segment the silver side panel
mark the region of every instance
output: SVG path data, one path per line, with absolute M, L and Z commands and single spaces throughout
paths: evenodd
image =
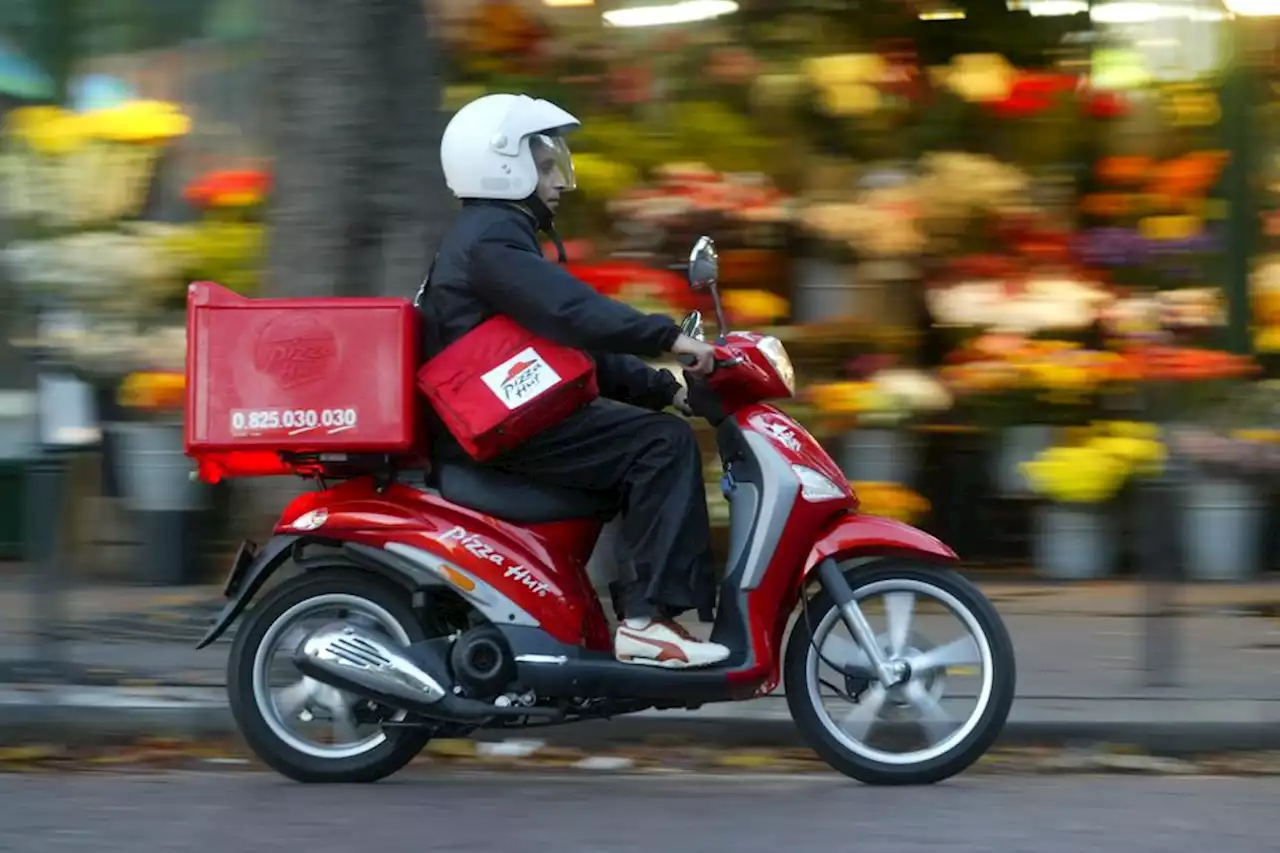
M 762 478 L 759 520 L 749 544 L 748 563 L 741 587 L 744 591 L 758 588 L 766 569 L 776 550 L 800 489 L 799 481 L 786 461 L 765 437 L 752 432 L 745 432 L 744 437 L 758 465 Z
M 487 620 L 500 625 L 516 625 L 539 628 L 540 623 L 525 611 L 493 587 L 482 580 L 433 554 L 422 549 L 401 543 L 392 542 L 385 545 L 385 549 L 425 569 L 473 605 Z M 443 566 L 466 577 L 475 584 L 475 590 L 468 592 L 449 583 L 444 579 Z
M 760 491 L 754 483 L 735 483 L 732 491 L 728 497 L 731 512 L 729 533 L 730 547 L 725 573 L 732 573 L 738 566 L 748 546 L 753 525 L 760 506 Z

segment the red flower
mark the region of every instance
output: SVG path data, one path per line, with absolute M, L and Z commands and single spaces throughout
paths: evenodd
M 1086 108 L 1088 112 L 1092 117 L 1100 119 L 1112 119 L 1121 117 L 1129 113 L 1129 104 L 1123 96 L 1114 92 L 1093 92 L 1088 97 Z
M 1008 97 L 1005 100 L 989 104 L 988 109 L 1000 117 L 1013 119 L 1034 116 L 1051 108 L 1058 93 L 1073 90 L 1076 84 L 1076 78 L 1070 75 L 1032 72 L 1022 72 L 1011 87 Z
M 261 203 L 271 187 L 271 176 L 266 172 L 254 170 L 227 170 L 207 173 L 189 184 L 184 191 L 184 197 L 192 205 L 202 208 L 225 206 L 246 206 Z

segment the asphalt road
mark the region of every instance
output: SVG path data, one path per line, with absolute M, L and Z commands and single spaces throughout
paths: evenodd
M 0 775 L 0 850 L 22 853 L 176 851 L 196 853 L 439 851 L 526 853 L 546 848 L 561 853 L 699 853 L 857 850 L 866 853 L 993 853 L 1077 853 L 1081 851 L 1259 853 L 1277 848 L 1275 809 L 1280 800 L 1280 779 L 973 776 L 927 789 L 870 789 L 833 777 L 690 776 L 658 777 L 403 774 L 390 782 L 364 787 L 303 787 L 264 773 L 223 772 L 156 775 Z

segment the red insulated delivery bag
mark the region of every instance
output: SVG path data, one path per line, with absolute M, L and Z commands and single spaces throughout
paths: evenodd
M 504 316 L 495 316 L 478 326 L 428 362 L 417 373 L 418 386 L 460 445 L 477 461 L 485 461 L 541 433 L 592 402 L 599 394 L 594 362 L 586 353 L 539 337 Z

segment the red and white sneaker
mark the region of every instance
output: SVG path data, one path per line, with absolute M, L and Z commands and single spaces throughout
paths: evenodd
M 730 649 L 720 644 L 697 640 L 676 622 L 646 619 L 626 619 L 618 626 L 615 638 L 615 655 L 620 662 L 667 668 L 691 668 L 708 666 L 728 659 Z

